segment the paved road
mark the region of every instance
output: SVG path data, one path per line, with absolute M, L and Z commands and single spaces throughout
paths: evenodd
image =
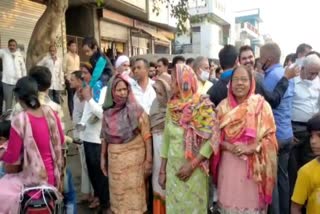
M 68 161 L 67 164 L 72 173 L 73 179 L 74 184 L 77 192 L 77 196 L 79 199 L 80 194 L 81 176 L 81 168 L 79 154 L 75 145 L 71 145 L 69 149 L 68 157 Z M 78 207 L 78 214 L 86 214 L 97 213 L 87 208 L 88 205 L 83 205 L 79 204 Z

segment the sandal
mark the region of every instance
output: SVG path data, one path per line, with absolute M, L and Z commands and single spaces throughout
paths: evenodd
M 88 207 L 90 209 L 95 209 L 99 207 L 100 206 L 100 202 L 98 198 L 95 198 Z

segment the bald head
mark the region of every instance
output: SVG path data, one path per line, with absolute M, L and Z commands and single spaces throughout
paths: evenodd
M 308 55 L 303 61 L 303 64 L 302 69 L 300 74 L 301 78 L 302 79 L 313 80 L 319 75 L 320 69 L 320 57 L 315 54 L 310 54 L 312 55 Z
M 260 52 L 260 58 L 269 58 L 270 62 L 271 60 L 273 64 L 279 63 L 280 61 L 281 55 L 281 51 L 279 45 L 275 43 L 268 43 L 261 47 Z

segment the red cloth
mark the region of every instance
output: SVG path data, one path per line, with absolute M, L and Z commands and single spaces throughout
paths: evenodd
M 48 183 L 54 186 L 55 182 L 54 173 L 54 168 L 52 156 L 50 146 L 50 137 L 48 124 L 44 116 L 42 117 L 37 117 L 27 113 L 31 124 L 33 137 L 36 143 L 42 159 L 44 163 L 48 176 Z M 3 161 L 8 164 L 13 164 L 18 161 L 22 153 L 23 145 L 23 140 L 14 129 L 11 128 L 10 133 L 7 150 L 6 151 L 2 158 Z M 55 115 L 57 120 L 60 137 L 62 144 L 64 141 L 64 134 L 62 128 L 60 119 Z

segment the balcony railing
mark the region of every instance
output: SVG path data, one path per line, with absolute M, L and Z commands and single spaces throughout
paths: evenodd
M 258 35 L 259 36 L 260 34 L 258 29 L 254 26 L 248 22 L 243 22 L 245 23 L 241 23 L 241 29 L 249 30 L 250 31 Z

